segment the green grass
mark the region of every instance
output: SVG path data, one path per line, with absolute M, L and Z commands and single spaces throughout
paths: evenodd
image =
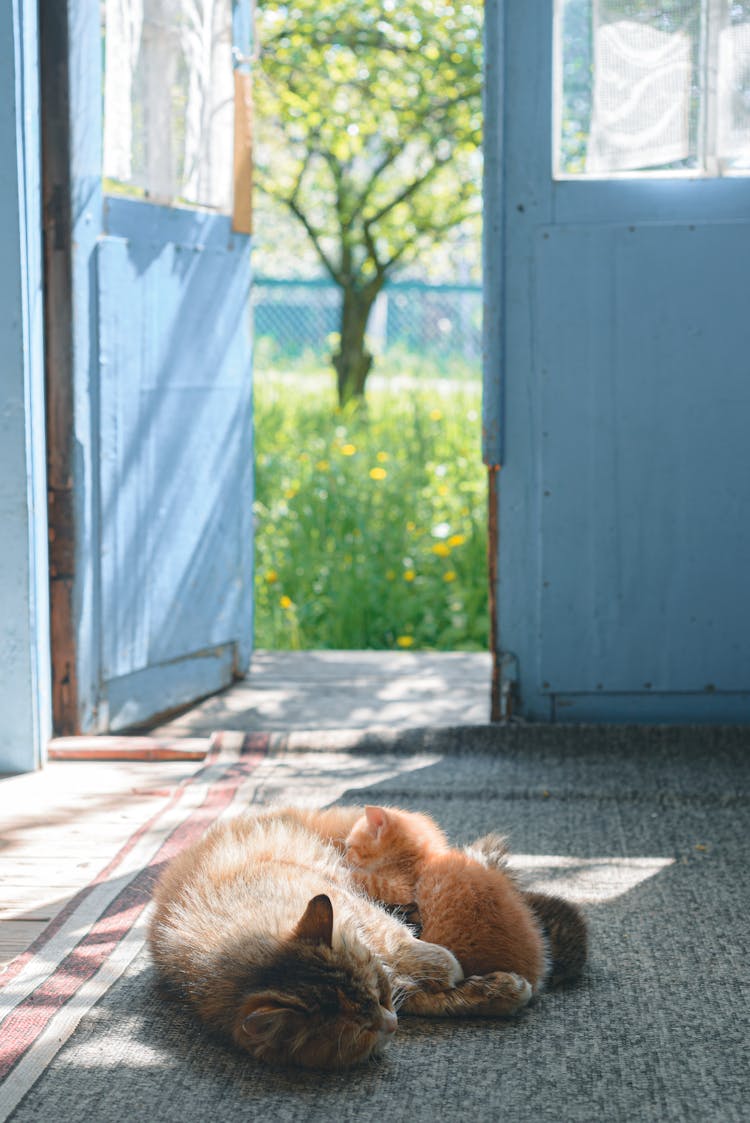
M 451 388 L 368 389 L 368 411 L 336 411 L 332 380 L 259 374 L 255 392 L 256 458 L 256 647 L 272 649 L 356 649 L 483 650 L 487 648 L 486 478 L 480 455 L 480 389 L 475 382 Z

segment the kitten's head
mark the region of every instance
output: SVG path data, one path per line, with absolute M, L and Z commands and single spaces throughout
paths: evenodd
M 242 1005 L 233 1031 L 236 1043 L 257 1058 L 271 1063 L 325 1069 L 345 1068 L 361 1062 L 380 1051 L 398 1025 L 393 1009 L 390 984 L 381 964 L 362 944 L 340 941 L 333 948 L 333 906 L 325 894 L 313 898 L 288 941 L 264 968 Z
M 377 869 L 382 871 L 386 866 L 396 868 L 413 864 L 428 851 L 434 852 L 448 847 L 445 835 L 429 817 L 420 813 L 368 805 L 364 813 L 354 825 L 346 841 L 346 859 L 353 867 L 364 871 Z

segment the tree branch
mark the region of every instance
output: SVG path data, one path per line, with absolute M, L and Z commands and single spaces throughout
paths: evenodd
M 369 227 L 378 222 L 395 207 L 409 198 L 433 176 L 438 169 L 446 164 L 449 160 L 436 158 L 426 173 L 419 177 L 400 192 L 388 203 L 368 219 L 363 221 L 365 226 Z
M 281 196 L 279 200 L 286 204 L 302 224 L 311 240 L 324 266 L 336 284 L 343 286 L 343 276 L 335 267 L 329 258 L 323 247 L 320 239 L 321 235 L 312 225 L 297 203 L 295 199 Z

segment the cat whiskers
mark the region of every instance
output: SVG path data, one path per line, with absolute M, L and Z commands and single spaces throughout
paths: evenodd
M 410 994 L 415 988 L 407 985 L 402 982 L 394 982 L 392 989 L 392 1001 L 393 1009 L 397 1012 L 400 1007 Z

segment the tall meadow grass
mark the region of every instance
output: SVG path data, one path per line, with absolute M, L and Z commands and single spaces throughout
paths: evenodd
M 331 377 L 257 375 L 255 394 L 256 456 L 256 609 L 255 642 L 258 649 L 358 649 L 483 650 L 487 648 L 486 479 L 480 456 L 480 389 L 476 382 L 415 388 L 370 380 L 367 410 L 336 410 Z

